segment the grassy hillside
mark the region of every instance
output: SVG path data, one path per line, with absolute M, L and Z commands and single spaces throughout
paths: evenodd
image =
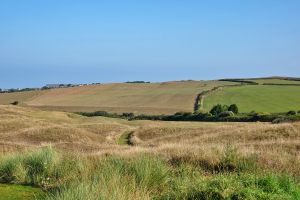
M 300 199 L 300 189 L 298 183 L 300 179 L 300 160 L 298 155 L 300 140 L 300 123 L 271 124 L 267 123 L 208 123 L 186 122 L 135 121 L 98 117 L 89 118 L 69 113 L 53 111 L 44 111 L 16 106 L 0 106 L 0 183 L 9 183 L 31 185 L 43 188 L 48 195 L 46 199 L 50 200 L 59 199 L 63 200 L 86 199 L 217 199 Z M 15 190 L 9 186 L 5 191 Z
M 42 91 L 27 91 L 25 92 L 4 93 L 0 93 L 0 104 L 9 104 L 15 101 L 24 102 L 29 101 L 35 97 L 36 97 L 44 92 Z
M 90 112 L 99 110 L 118 113 L 131 112 L 138 114 L 173 114 L 181 111 L 192 112 L 197 95 L 203 91 L 207 91 L 219 86 L 237 85 L 241 83 L 235 83 L 228 81 L 174 81 L 176 82 L 152 83 L 121 83 L 84 86 L 80 87 L 55 89 L 43 91 L 37 91 L 8 93 L 0 94 L 0 104 L 9 104 L 15 101 L 21 102 L 21 105 L 27 106 L 38 107 L 47 110 L 75 112 Z M 206 96 L 201 104 L 202 108 L 207 111 L 214 105 L 219 103 L 226 104 L 234 103 L 238 104 L 242 112 L 258 111 L 275 112 L 285 112 L 289 110 L 299 110 L 299 86 L 264 86 L 261 84 L 299 84 L 300 81 L 290 80 L 286 80 L 275 78 L 264 78 L 260 79 L 250 79 L 260 85 L 245 86 L 240 87 L 224 88 Z
M 176 82 L 155 83 L 147 84 L 136 84 L 132 83 L 108 84 L 58 89 L 50 90 L 37 97 L 25 102 L 27 104 L 31 106 L 40 106 L 49 109 L 55 110 L 78 111 L 92 111 L 101 110 L 120 113 L 124 112 L 128 112 L 152 114 L 169 114 L 181 111 L 193 111 L 193 107 L 196 96 L 199 93 L 217 86 L 235 84 L 230 82 L 210 81 L 180 81 Z
M 237 104 L 241 112 L 250 112 L 254 110 L 261 112 L 286 112 L 290 110 L 300 110 L 300 86 L 280 86 L 254 85 L 249 86 L 231 87 L 222 89 L 212 93 L 204 98 L 204 109 L 208 111 L 213 105 L 220 104 L 227 104 L 229 105 L 234 103 Z

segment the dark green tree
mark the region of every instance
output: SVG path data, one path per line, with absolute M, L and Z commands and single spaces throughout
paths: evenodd
M 296 111 L 290 110 L 292 111 L 288 111 L 287 114 L 288 115 L 296 115 L 298 113 Z
M 237 105 L 235 104 L 233 104 L 229 106 L 228 111 L 232 111 L 233 113 L 238 114 L 239 111 Z
M 218 104 L 214 106 L 213 107 L 210 111 L 211 114 L 215 116 L 221 113 L 222 111 L 223 113 L 223 106 L 220 104 Z

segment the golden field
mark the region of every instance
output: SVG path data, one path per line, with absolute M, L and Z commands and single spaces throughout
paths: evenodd
M 99 111 L 99 110 L 119 113 L 128 112 L 132 112 L 136 114 L 173 114 L 176 112 L 183 111 L 192 112 L 194 107 L 196 96 L 203 91 L 209 90 L 215 87 L 225 85 L 233 85 L 238 83 L 225 82 L 223 81 L 173 81 L 175 82 L 152 83 L 120 83 L 80 86 L 82 87 L 62 88 L 30 92 L 20 92 L 4 94 L 0 94 L 0 104 L 9 104 L 15 101 L 19 101 L 24 106 L 38 107 L 48 110 L 56 110 L 74 112 L 83 112 Z

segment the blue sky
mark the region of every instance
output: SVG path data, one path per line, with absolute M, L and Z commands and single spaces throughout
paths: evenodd
M 277 75 L 292 76 L 300 76 L 300 0 L 294 0 L 189 0 L 145 0 L 141 1 L 125 0 L 109 0 L 105 1 L 97 0 L 50 0 L 46 1 L 34 0 L 0 0 L 0 88 L 41 86 L 47 83 L 121 82 L 131 80 L 163 81 L 189 79 L 202 80 L 229 77 L 252 77 Z

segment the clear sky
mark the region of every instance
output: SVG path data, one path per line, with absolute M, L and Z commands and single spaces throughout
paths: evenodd
M 234 77 L 252 77 L 277 75 L 290 76 L 300 76 L 300 0 L 135 0 L 80 0 L 0 0 L 0 88 L 41 86 L 48 83 L 120 82 L 132 80 L 159 81 L 191 79 L 201 80 Z

